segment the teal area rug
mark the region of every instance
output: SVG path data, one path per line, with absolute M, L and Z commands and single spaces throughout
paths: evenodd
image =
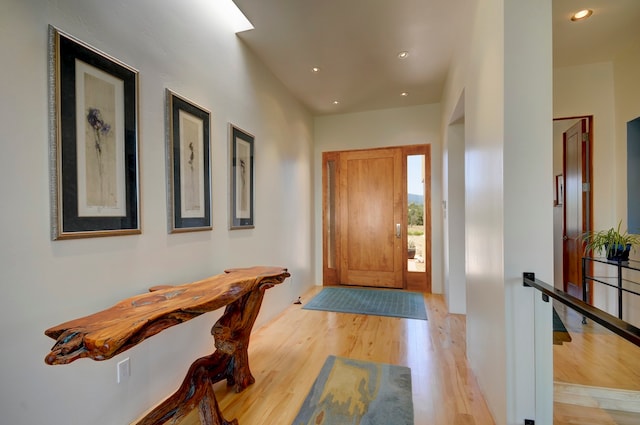
M 427 320 L 427 316 L 422 294 L 397 290 L 350 288 L 341 287 L 326 287 L 302 308 L 304 309 L 329 311 L 347 313 L 375 315 Z
M 554 307 L 552 310 L 553 314 L 553 344 L 558 345 L 562 345 L 563 342 L 571 342 L 572 339 L 565 326 Z
M 316 379 L 292 425 L 414 425 L 411 382 L 411 371 L 407 367 L 360 361 L 339 357 L 329 356 Z

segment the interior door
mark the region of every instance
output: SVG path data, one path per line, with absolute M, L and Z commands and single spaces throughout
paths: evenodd
M 588 195 L 590 191 L 588 162 L 588 150 L 589 146 L 586 120 L 582 119 L 564 133 L 564 205 L 563 266 L 564 272 L 564 291 L 578 297 L 582 298 L 582 277 L 581 260 L 583 253 L 583 244 L 580 237 L 587 230 L 589 209 Z
M 402 288 L 404 267 L 403 242 L 406 238 L 403 230 L 406 226 L 402 216 L 404 211 L 402 207 L 403 191 L 403 162 L 402 150 L 398 148 L 387 148 L 373 150 L 340 152 L 340 170 L 338 180 L 340 225 L 339 278 L 340 284 L 396 288 Z

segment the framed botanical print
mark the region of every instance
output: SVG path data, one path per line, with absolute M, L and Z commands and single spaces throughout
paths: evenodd
M 138 71 L 53 27 L 49 27 L 49 71 L 51 200 L 52 240 L 140 233 L 137 103 Z
M 210 112 L 203 108 L 167 89 L 166 93 L 167 105 L 167 157 L 169 229 L 170 233 L 205 230 L 212 230 L 211 210 Z
M 245 229 L 254 227 L 254 136 L 231 124 L 229 125 L 230 141 L 230 169 L 231 173 L 230 180 L 230 203 L 231 207 L 230 216 L 230 229 Z

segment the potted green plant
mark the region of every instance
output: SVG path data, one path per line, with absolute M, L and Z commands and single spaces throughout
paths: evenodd
M 581 237 L 585 244 L 585 253 L 589 251 L 596 253 L 600 252 L 605 254 L 608 260 L 617 261 L 628 261 L 631 248 L 635 250 L 634 245 L 640 244 L 640 235 L 630 234 L 626 231 L 621 233 L 621 220 L 616 228 L 611 228 L 607 230 L 593 231 L 587 232 Z
M 415 257 L 416 251 L 416 246 L 414 241 L 413 240 L 409 240 L 408 243 L 408 259 L 412 259 Z

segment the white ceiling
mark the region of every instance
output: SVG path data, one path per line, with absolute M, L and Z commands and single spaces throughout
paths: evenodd
M 254 30 L 239 33 L 240 37 L 304 105 L 315 115 L 334 114 L 439 102 L 452 55 L 466 30 L 470 27 L 475 0 L 233 0 L 254 26 Z M 632 43 L 640 43 L 640 0 L 553 0 L 554 67 L 608 61 L 616 52 Z M 581 8 L 594 9 L 593 17 L 583 22 L 570 22 L 569 15 Z M 397 56 L 400 51 L 409 51 L 409 57 L 400 61 Z M 311 67 L 319 67 L 321 72 L 313 73 Z M 409 92 L 407 97 L 400 96 L 401 92 Z

